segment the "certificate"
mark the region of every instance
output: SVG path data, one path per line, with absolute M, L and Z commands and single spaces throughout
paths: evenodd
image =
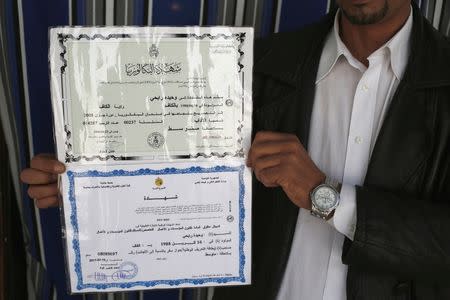
M 123 291 L 132 290 L 250 284 L 251 244 L 251 171 L 244 165 L 250 144 L 252 103 L 251 97 L 253 32 L 251 28 L 201 27 L 168 28 L 164 27 L 122 27 L 80 28 L 62 27 L 50 29 L 50 50 L 49 54 L 54 125 L 58 159 L 66 163 L 67 171 L 60 177 L 67 271 L 71 293 Z

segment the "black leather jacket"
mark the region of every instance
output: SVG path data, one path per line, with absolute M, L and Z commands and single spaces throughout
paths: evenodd
M 354 241 L 345 240 L 342 260 L 349 266 L 347 280 L 347 299 L 450 299 L 450 42 L 437 32 L 421 15 L 419 10 L 414 5 L 413 28 L 409 61 L 405 72 L 391 103 L 371 157 L 364 185 L 357 187 L 357 225 Z M 314 96 L 316 74 L 325 36 L 332 29 L 334 14 L 330 14 L 320 23 L 293 33 L 277 34 L 255 44 L 254 87 L 254 130 L 270 130 L 295 133 L 307 148 L 310 119 Z M 269 189 L 254 181 L 252 286 L 216 288 L 214 300 L 265 299 L 275 299 L 285 270 L 297 218 L 298 210 L 280 188 Z

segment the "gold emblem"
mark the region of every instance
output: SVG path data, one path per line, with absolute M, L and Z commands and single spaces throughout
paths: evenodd
M 163 185 L 163 179 L 159 177 L 155 179 L 155 184 L 158 188 L 159 187 Z

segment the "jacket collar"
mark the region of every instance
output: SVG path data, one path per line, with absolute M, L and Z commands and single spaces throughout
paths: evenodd
M 325 39 L 333 24 L 334 16 L 335 13 L 330 13 L 324 17 L 320 23 L 307 27 L 300 31 L 291 33 L 283 33 L 277 34 L 271 37 L 270 45 L 273 45 L 259 60 L 255 61 L 254 72 L 261 73 L 291 85 L 295 86 L 299 86 L 302 79 L 302 74 L 308 74 L 303 72 L 304 70 L 312 67 L 311 71 L 316 71 Z
M 414 3 L 413 5 L 413 31 L 411 39 L 411 53 L 405 75 L 409 77 L 413 86 L 417 88 L 442 86 L 446 85 L 450 85 L 450 45 L 449 40 L 436 31 L 432 25 L 422 16 L 420 11 Z
M 323 18 L 321 22 L 298 32 L 278 34 L 272 37 L 274 46 L 263 55 L 261 59 L 255 62 L 254 71 L 265 74 L 293 86 L 299 86 L 305 74 L 312 72 L 316 73 L 325 40 L 333 26 L 336 10 L 335 10 Z M 413 22 L 410 54 L 403 79 L 410 81 L 415 88 L 450 85 L 450 44 L 448 40 L 437 32 L 422 15 L 417 5 L 413 1 Z

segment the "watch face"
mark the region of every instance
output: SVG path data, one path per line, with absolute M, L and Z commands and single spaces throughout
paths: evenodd
M 332 188 L 325 186 L 321 187 L 319 187 L 314 193 L 313 201 L 315 205 L 318 209 L 322 211 L 326 211 L 332 208 L 336 204 L 337 200 L 337 196 L 335 192 Z

